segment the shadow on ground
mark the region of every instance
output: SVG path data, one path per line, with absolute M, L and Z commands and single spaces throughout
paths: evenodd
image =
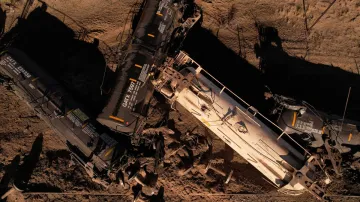
M 197 24 L 189 33 L 184 43 L 183 49 L 197 62 L 206 70 L 220 81 L 231 90 L 243 98 L 247 102 L 262 111 L 266 104 L 263 96 L 264 86 L 261 73 L 256 68 L 227 47 L 215 36 L 208 30 Z
M 281 45 L 281 39 L 276 28 L 258 25 L 259 35 L 259 44 L 255 44 L 255 53 L 260 59 L 260 67 L 264 72 L 264 82 L 268 84 L 274 93 L 281 94 L 294 97 L 300 100 L 304 100 L 313 105 L 318 109 L 325 112 L 342 116 L 347 98 L 349 87 L 352 87 L 346 118 L 359 120 L 360 107 L 357 106 L 360 101 L 360 75 L 343 70 L 339 67 L 312 63 L 307 61 L 302 58 L 291 56 L 284 51 Z
M 360 120 L 359 114 L 360 108 L 356 106 L 360 101 L 360 75 L 345 71 L 337 67 L 321 64 L 312 63 L 298 57 L 291 56 L 284 51 L 282 47 L 282 41 L 278 34 L 276 28 L 256 25 L 259 31 L 259 44 L 255 44 L 255 52 L 259 60 L 259 66 L 261 70 L 252 65 L 228 48 L 215 36 L 208 30 L 198 25 L 189 33 L 184 43 L 184 50 L 206 70 L 216 77 L 220 81 L 250 104 L 254 106 L 264 113 L 268 113 L 269 103 L 265 102 L 263 94 L 266 90 L 265 85 L 269 86 L 274 93 L 289 96 L 306 101 L 320 110 L 333 114 L 342 116 L 347 95 L 350 85 L 352 90 L 348 105 L 347 118 Z
M 22 164 L 20 165 L 18 170 L 17 170 L 14 182 L 17 188 L 23 190 L 27 189 L 27 185 L 39 160 L 40 159 L 40 155 L 42 151 L 43 147 L 43 136 L 41 133 L 35 140 L 32 146 L 30 153 L 26 156 L 25 156 Z
M 0 182 L 0 195 L 4 194 L 7 191 L 12 187 L 23 191 L 31 189 L 38 190 L 42 189 L 44 192 L 46 186 L 52 191 L 59 191 L 59 189 L 55 187 L 49 187 L 44 184 L 40 184 L 36 185 L 37 184 L 28 185 L 29 181 L 30 180 L 36 166 L 39 161 L 40 157 L 43 147 L 43 134 L 38 135 L 33 144 L 31 150 L 28 155 L 24 156 L 23 160 L 21 165 L 19 165 L 21 160 L 20 155 L 15 156 L 11 163 L 5 168 L 5 173 Z
M 11 182 L 16 175 L 16 171 L 19 165 L 20 161 L 20 155 L 16 155 L 9 165 L 6 165 L 4 171 L 5 169 L 5 172 L 0 182 L 0 196 L 2 196 L 9 188 L 7 187 L 11 186 Z M 1 199 L 0 201 L 2 201 Z
M 2 44 L 11 44 L 12 47 L 22 50 L 27 54 L 38 64 L 57 80 L 81 103 L 88 109 L 87 111 L 95 115 L 98 114 L 105 104 L 104 96 L 101 95 L 100 86 L 101 86 L 106 63 L 104 56 L 97 47 L 98 41 L 94 40 L 94 43 L 90 43 L 80 40 L 81 34 L 74 31 L 57 18 L 46 12 L 46 5 L 35 9 L 28 15 L 26 20 L 19 19 L 19 23 L 2 38 Z M 111 71 L 106 71 L 110 74 Z
M 0 9 L 0 37 L 2 36 L 5 30 L 6 16 L 7 18 L 6 11 L 4 11 L 1 7 Z

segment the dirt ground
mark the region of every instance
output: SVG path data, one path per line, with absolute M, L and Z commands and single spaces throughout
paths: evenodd
M 359 57 L 359 21 L 360 1 L 354 0 L 339 1 L 327 0 L 318 1 L 314 0 L 289 0 L 277 2 L 269 0 L 215 0 L 203 1 L 199 0 L 198 2 L 204 10 L 204 26 L 212 31 L 227 46 L 237 53 L 241 53 L 252 65 L 257 66 L 258 62 L 254 54 L 253 44 L 258 40 L 258 34 L 255 26 L 255 22 L 276 28 L 282 41 L 282 45 L 285 51 L 290 55 L 304 58 L 310 62 L 336 66 L 353 72 L 360 73 L 355 63 Z M 238 41 L 238 29 L 241 41 Z M 304 15 L 304 3 L 305 3 L 306 12 Z
M 223 65 L 233 71 L 234 65 L 243 65 L 243 70 L 249 74 L 244 76 L 256 82 L 251 89 L 237 89 L 249 102 L 254 101 L 256 107 L 262 107 L 262 83 L 259 69 L 260 59 L 256 57 L 255 44 L 259 43 L 259 31 L 255 24 L 275 28 L 281 41 L 281 53 L 287 53 L 281 64 L 271 61 L 272 55 L 265 57 L 268 67 L 272 65 L 284 65 L 291 66 L 294 58 L 304 60 L 303 66 L 318 68 L 320 72 L 328 68 L 342 69 L 356 75 L 360 74 L 360 70 L 357 66 L 360 51 L 359 30 L 360 0 L 335 1 L 329 0 L 285 0 L 281 1 L 261 0 L 195 0 L 203 9 L 204 14 L 202 27 L 194 34 L 189 34 L 188 40 L 184 45 L 185 50 L 205 68 L 209 67 L 211 72 L 219 72 L 219 65 Z M 0 86 L 0 195 L 5 191 L 9 182 L 4 175 L 13 169 L 12 165 L 23 161 L 25 156 L 29 153 L 36 138 L 42 133 L 43 139 L 41 155 L 29 182 L 33 190 L 41 190 L 69 192 L 85 192 L 89 195 L 16 195 L 9 197 L 7 201 L 132 201 L 132 191 L 113 184 L 107 191 L 92 181 L 78 165 L 69 167 L 70 157 L 61 139 L 15 95 Z M 166 201 L 290 201 L 316 201 L 307 194 L 294 197 L 277 194 L 275 189 L 263 179 L 260 173 L 218 139 L 214 139 L 213 158 L 219 168 L 228 171 L 233 169 L 236 182 L 231 182 L 226 186 L 220 186 L 222 178 L 214 175 L 209 177 L 203 174 L 204 165 L 190 171 L 187 175 L 179 177 L 179 169 L 171 169 L 161 175 L 157 186 L 164 186 Z M 129 15 L 135 0 L 46 0 L 48 7 L 47 11 L 76 32 L 76 38 L 85 30 L 88 36 L 99 38 L 106 45 L 101 50 L 108 66 L 112 64 L 111 58 L 107 57 L 107 47 L 117 50 L 120 40 L 124 41 L 130 28 Z M 205 129 L 188 115 L 171 112 L 169 117 L 173 122 L 173 127 L 181 133 L 194 129 L 193 133 L 206 134 Z M 21 13 L 24 1 L 20 1 L 13 6 L 1 5 L 6 14 L 5 33 L 15 26 L 16 18 Z M 335 194 L 360 194 L 356 179 L 349 183 L 338 182 L 329 189 Z M 238 79 L 219 75 L 219 79 L 232 89 L 242 86 L 241 82 L 227 82 Z M 308 92 L 298 93 L 321 103 L 327 97 L 317 92 L 317 97 Z M 343 94 L 347 93 L 348 86 L 339 89 L 339 102 L 343 110 Z M 358 100 L 356 96 L 349 105 L 350 113 L 355 114 L 359 110 L 354 103 Z M 358 199 L 336 198 L 335 201 L 358 201 Z M 280 88 L 278 84 L 274 83 L 277 90 L 288 93 L 288 89 Z M 203 45 L 207 43 L 214 45 L 213 50 Z M 125 195 L 101 196 L 105 193 Z M 357 87 L 359 79 L 356 77 L 353 84 Z M 32 9 L 42 4 L 36 1 Z M 88 93 L 86 98 L 92 98 L 93 92 Z M 300 74 L 299 79 L 310 75 Z M 304 15 L 303 1 L 307 9 Z

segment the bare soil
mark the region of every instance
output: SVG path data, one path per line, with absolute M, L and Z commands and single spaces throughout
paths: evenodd
M 218 75 L 220 80 L 246 98 L 257 107 L 262 108 L 262 85 L 259 67 L 260 60 L 256 56 L 254 45 L 259 42 L 259 33 L 255 23 L 276 29 L 282 45 L 281 54 L 286 53 L 286 57 L 280 57 L 281 65 L 291 65 L 294 58 L 304 60 L 303 66 L 322 70 L 332 67 L 358 75 L 360 70 L 357 66 L 360 49 L 359 38 L 360 1 L 356 0 L 337 1 L 325 0 L 285 0 L 281 1 L 261 0 L 196 0 L 204 12 L 202 28 L 193 29 L 196 33 L 188 35 L 188 40 L 184 45 L 185 50 L 205 68 L 209 67 L 210 72 L 216 73 L 220 70 L 228 70 L 235 77 L 231 77 L 228 72 L 225 76 Z M 0 195 L 6 191 L 10 182 L 3 176 L 13 168 L 11 164 L 22 163 L 24 158 L 30 151 L 33 143 L 39 134 L 43 135 L 42 153 L 29 182 L 33 191 L 85 192 L 89 195 L 61 195 L 57 194 L 41 195 L 12 195 L 7 201 L 132 201 L 132 190 L 124 189 L 118 185 L 113 185 L 107 190 L 93 182 L 79 166 L 69 166 L 70 156 L 65 146 L 58 136 L 18 97 L 0 86 Z M 212 159 L 216 162 L 216 166 L 227 172 L 233 169 L 236 182 L 231 182 L 226 186 L 222 186 L 223 177 L 214 174 L 204 175 L 204 165 L 199 165 L 184 176 L 178 176 L 181 168 L 175 167 L 161 174 L 157 187 L 165 186 L 165 201 L 316 201 L 307 194 L 296 197 L 277 194 L 275 189 L 263 179 L 261 174 L 216 137 L 213 141 L 213 152 Z M 100 47 L 107 65 L 111 65 L 112 59 L 106 55 L 109 47 L 116 51 L 120 40 L 124 42 L 130 28 L 129 12 L 133 9 L 134 0 L 46 0 L 48 7 L 47 12 L 54 16 L 78 34 L 85 29 L 88 35 L 87 40 L 91 42 L 92 37 L 97 37 L 103 43 Z M 202 135 L 209 135 L 203 127 L 186 113 L 172 111 L 169 116 L 170 127 L 182 134 L 189 130 Z M 360 194 L 360 189 L 356 179 L 352 179 L 349 173 L 349 182 L 338 182 L 329 188 L 333 194 Z M 6 32 L 14 27 L 16 18 L 21 13 L 24 1 L 18 1 L 13 6 L 1 5 L 6 12 Z M 94 91 L 84 95 L 90 104 L 98 103 L 94 95 L 100 91 Z M 242 88 L 246 85 L 240 82 L 236 74 L 247 77 L 246 83 L 253 81 L 253 87 Z M 348 86 L 337 90 L 342 110 L 343 108 L 342 94 L 346 95 Z M 333 94 L 321 96 L 317 95 L 313 99 L 320 104 Z M 355 114 L 357 97 L 349 105 Z M 337 198 L 336 201 L 357 201 L 357 199 Z M 124 194 L 124 196 L 100 196 L 107 193 L 112 194 Z M 289 90 L 274 85 L 278 91 L 289 92 Z M 356 87 L 359 81 L 356 76 L 353 83 Z M 102 65 L 100 70 L 92 73 L 99 75 L 103 69 Z M 42 4 L 36 1 L 32 9 Z M 305 2 L 306 14 L 304 14 L 303 2 Z M 269 66 L 278 64 L 271 61 Z M 303 73 L 301 78 L 310 76 Z M 62 71 L 51 70 L 56 74 Z M 85 88 L 79 84 L 78 89 Z M 297 90 L 298 86 L 290 86 Z M 310 94 L 310 98 L 315 94 Z
M 247 0 L 243 1 L 235 0 L 215 0 L 203 1 L 197 1 L 204 11 L 204 26 L 209 29 L 228 47 L 237 53 L 241 53 L 254 66 L 258 66 L 258 61 L 255 56 L 253 46 L 258 41 L 258 33 L 255 26 L 255 22 L 276 28 L 282 41 L 284 50 L 290 55 L 299 57 L 303 57 L 309 62 L 336 66 L 359 74 L 355 62 L 359 57 L 360 46 L 359 45 L 359 19 L 360 2 L 355 0 L 340 1 L 326 0 L 319 1 L 313 0 L 289 0 L 277 2 L 269 0 Z M 238 41 L 238 29 L 241 41 Z M 304 5 L 306 11 L 304 14 Z

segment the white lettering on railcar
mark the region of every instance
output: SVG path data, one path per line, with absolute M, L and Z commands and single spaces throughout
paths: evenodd
M 143 67 L 139 76 L 138 79 L 139 80 L 144 83 L 147 77 L 147 74 L 150 68 L 150 65 L 149 64 L 145 64 Z
M 26 78 L 30 78 L 31 76 L 32 75 L 28 72 L 18 63 L 10 56 L 9 55 L 5 57 L 0 61 L 0 65 L 8 67 L 11 70 L 17 75 L 21 74 L 22 73 Z
M 129 99 L 130 99 L 130 95 L 128 94 L 127 94 L 124 99 L 122 105 L 123 107 L 127 107 Z
M 322 130 L 320 130 L 313 128 L 314 122 L 312 121 L 307 122 L 299 120 L 297 122 L 296 120 L 295 128 L 302 130 L 307 133 L 313 133 L 322 134 Z
M 131 82 L 131 83 L 126 93 L 127 93 L 124 98 L 122 105 L 124 107 L 133 110 L 133 108 L 137 102 L 136 97 L 137 99 L 138 92 L 140 88 L 142 83 L 138 81 L 136 82 Z
M 164 21 L 166 21 L 168 17 L 171 18 L 172 17 L 172 13 L 173 13 L 171 9 L 167 9 L 166 16 L 165 14 Z
M 159 4 L 159 6 L 157 12 L 160 13 L 161 12 L 163 8 L 167 8 L 168 6 L 168 2 L 169 4 L 170 0 L 162 0 Z
M 163 22 L 161 22 L 158 28 L 159 31 L 162 35 L 164 31 L 166 26 Z

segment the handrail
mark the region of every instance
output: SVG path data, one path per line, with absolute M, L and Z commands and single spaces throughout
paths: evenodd
M 308 151 L 301 145 L 288 134 L 281 128 L 276 124 L 270 120 L 265 116 L 256 110 L 256 112 L 253 116 L 259 115 L 260 116 L 270 123 L 272 125 L 279 129 L 281 132 L 280 137 L 279 135 L 278 140 L 284 135 L 288 136 L 289 138 L 301 148 L 308 154 L 310 155 L 312 154 Z M 200 69 L 201 67 L 200 73 L 201 71 L 205 72 L 205 73 L 216 81 L 222 86 L 222 89 L 226 89 L 233 95 L 246 105 L 246 111 L 249 111 L 250 108 L 256 109 L 241 98 L 232 91 L 219 81 L 215 78 L 208 72 L 205 70 L 199 65 Z M 224 91 L 222 90 L 220 94 Z M 239 109 L 241 110 L 240 107 Z M 274 132 L 276 133 L 275 130 Z M 238 108 L 237 106 L 236 108 Z
M 223 84 L 214 77 L 208 72 L 204 69 L 201 67 L 200 67 L 202 72 L 203 70 L 205 73 L 216 81 L 219 83 L 217 84 L 220 84 L 223 88 L 227 89 L 230 93 L 236 97 L 242 102 L 247 106 L 245 107 L 251 107 L 251 105 L 249 104 L 237 95 Z
M 265 116 L 262 114 L 255 108 L 249 104 L 237 95 L 213 76 L 199 65 L 197 62 L 190 58 L 187 54 L 182 51 L 181 50 L 180 54 L 183 54 L 189 58 L 194 63 L 199 67 L 195 70 L 197 73 L 204 72 L 213 79 L 221 86 L 219 95 L 221 95 L 225 89 L 227 90 L 240 101 L 244 104 L 246 105 L 246 111 L 250 112 L 249 111 L 250 108 L 256 109 L 256 113 L 252 115 L 255 117 L 258 115 L 265 119 L 267 122 L 274 126 L 282 132 L 279 134 L 275 131 L 272 131 L 278 134 L 279 136 L 277 139 L 278 140 L 282 138 L 284 134 L 285 135 L 287 136 L 296 144 L 308 154 L 311 156 L 311 153 L 308 151 L 301 145 L 288 134 L 281 128 L 276 124 L 270 120 Z M 242 111 L 238 106 L 234 106 L 237 108 Z M 254 119 L 253 121 L 258 124 Z

